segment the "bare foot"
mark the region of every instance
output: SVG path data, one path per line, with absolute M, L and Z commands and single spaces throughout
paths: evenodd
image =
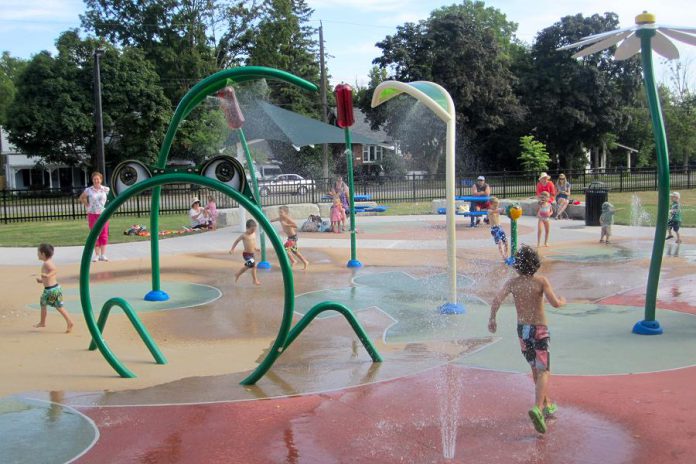
M 241 274 L 237 274 L 235 277 L 235 283 L 238 282 L 238 281 L 241 276 Z
M 303 270 L 307 270 L 309 264 L 308 262 L 304 262 L 304 265 Z
M 32 326 L 35 328 L 42 328 L 46 327 L 46 324 L 44 323 L 38 323 Z
M 544 247 L 549 247 L 549 245 L 550 244 L 546 243 L 545 242 Z
M 605 240 L 601 239 L 600 238 L 599 243 L 604 243 L 604 241 Z
M 612 243 L 608 240 L 604 243 L 608 244 Z
M 71 333 L 74 326 L 74 325 L 71 321 L 67 326 L 67 328 L 65 333 Z
M 253 282 L 255 283 L 254 284 L 258 286 L 262 285 L 261 284 L 261 282 L 257 280 Z

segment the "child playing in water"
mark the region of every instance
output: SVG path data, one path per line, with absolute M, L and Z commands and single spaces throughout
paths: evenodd
M 71 332 L 74 324 L 64 307 L 62 289 L 57 281 L 57 268 L 53 261 L 54 248 L 51 244 L 39 244 L 37 252 L 38 257 L 43 263 L 41 270 L 40 277 L 36 277 L 36 282 L 43 284 L 44 289 L 40 298 L 40 305 L 41 309 L 40 322 L 33 327 L 39 328 L 46 327 L 47 310 L 47 306 L 53 306 L 62 315 L 67 324 L 66 334 Z
M 675 233 L 677 238 L 676 243 L 681 243 L 679 231 L 682 219 L 681 215 L 680 194 L 679 192 L 672 192 L 670 196 L 671 204 L 669 213 L 668 228 L 668 234 L 666 238 L 667 240 L 673 238 L 672 231 Z
M 614 215 L 616 210 L 612 204 L 608 202 L 604 202 L 602 205 L 602 211 L 599 220 L 601 228 L 601 234 L 599 242 L 609 244 L 611 235 L 611 229 L 614 222 Z
M 210 228 L 214 230 L 216 229 L 218 213 L 214 197 L 212 196 L 208 196 L 208 202 L 205 208 L 205 214 L 209 220 Z
M 297 224 L 290 218 L 288 206 L 279 206 L 279 217 L 271 220 L 271 222 L 280 222 L 283 231 L 287 237 L 287 239 L 284 246 L 291 264 L 294 265 L 296 261 L 293 256 L 297 257 L 304 265 L 304 270 L 306 270 L 309 264 L 308 260 L 298 251 L 297 242 L 298 242 L 297 229 Z
M 490 205 L 487 211 L 489 222 L 491 226 L 491 234 L 503 259 L 506 260 L 508 253 L 508 245 L 506 235 L 500 226 L 500 216 L 501 210 L 499 207 L 499 199 L 496 197 L 491 197 L 489 201 Z
M 537 249 L 540 245 L 541 241 L 542 229 L 545 231 L 544 246 L 548 247 L 549 236 L 550 232 L 550 220 L 549 220 L 553 213 L 553 208 L 550 202 L 550 194 L 545 191 L 540 194 L 540 206 L 537 214 L 538 222 Z
M 246 221 L 246 231 L 235 240 L 228 253 L 233 254 L 238 242 L 243 241 L 244 249 L 242 256 L 244 260 L 244 266 L 235 274 L 235 281 L 236 283 L 243 273 L 250 269 L 251 269 L 252 277 L 255 285 L 259 285 L 261 284 L 257 277 L 255 257 L 255 252 L 259 250 L 256 245 L 256 234 L 257 224 L 252 218 Z
M 331 219 L 332 229 L 334 233 L 339 233 L 343 230 L 341 224 L 343 223 L 345 216 L 345 211 L 342 204 L 340 198 L 336 195 L 333 199 L 333 203 L 331 209 Z
M 543 301 L 544 295 L 553 307 L 558 308 L 567 303 L 563 297 L 557 297 L 547 278 L 539 275 L 534 275 L 542 263 L 537 252 L 524 244 L 515 255 L 514 267 L 519 275 L 508 280 L 492 302 L 488 328 L 491 333 L 495 333 L 497 329 L 496 314 L 507 295 L 512 293 L 517 313 L 517 331 L 523 355 L 530 365 L 535 385 L 535 405 L 528 412 L 536 430 L 540 433 L 545 433 L 547 429 L 545 418 L 555 413 L 558 407 L 549 399 L 547 392 L 550 373 L 550 355 L 549 351 L 550 337 Z

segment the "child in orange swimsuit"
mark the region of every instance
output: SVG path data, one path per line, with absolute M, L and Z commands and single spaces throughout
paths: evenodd
M 537 214 L 538 222 L 537 249 L 540 245 L 541 241 L 542 229 L 545 233 L 544 246 L 548 248 L 548 244 L 550 232 L 550 222 L 549 220 L 553 213 L 552 205 L 550 202 L 550 196 L 548 192 L 542 192 L 540 198 L 540 206 Z

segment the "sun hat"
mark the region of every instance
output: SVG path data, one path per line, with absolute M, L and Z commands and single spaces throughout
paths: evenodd
M 540 181 L 545 178 L 550 178 L 550 177 L 546 172 L 542 172 L 538 180 Z
M 196 197 L 193 197 L 192 200 L 191 204 L 193 207 L 193 204 L 198 203 L 200 204 L 200 200 Z
M 485 177 L 481 175 L 482 176 L 478 176 L 477 180 L 481 180 L 485 181 Z

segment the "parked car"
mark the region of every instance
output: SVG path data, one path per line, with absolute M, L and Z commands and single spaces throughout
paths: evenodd
M 265 197 L 271 194 L 288 193 L 295 193 L 299 195 L 304 195 L 315 189 L 315 183 L 313 180 L 305 179 L 301 176 L 296 174 L 282 174 L 269 181 L 262 181 L 260 185 L 260 196 Z

